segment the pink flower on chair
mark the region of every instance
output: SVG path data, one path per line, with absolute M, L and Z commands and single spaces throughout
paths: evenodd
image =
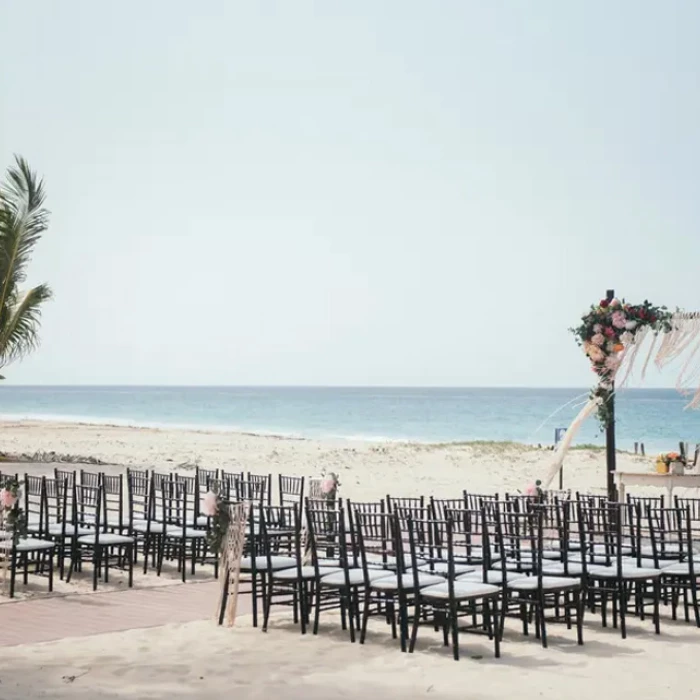
M 336 489 L 336 480 L 332 477 L 327 477 L 322 480 L 321 485 L 321 492 L 325 495 L 333 494 Z
M 538 494 L 538 490 L 536 485 L 535 484 L 531 484 L 526 487 L 525 491 L 525 495 L 530 496 L 537 496 Z
M 208 517 L 215 517 L 218 507 L 218 499 L 216 494 L 212 491 L 208 491 L 203 497 L 202 510 L 203 514 Z
M 0 506 L 6 509 L 12 509 L 17 501 L 17 496 L 13 494 L 10 490 L 4 488 L 0 490 Z

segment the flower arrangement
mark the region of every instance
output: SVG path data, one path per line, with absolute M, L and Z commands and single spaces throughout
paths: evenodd
M 529 497 L 534 498 L 540 501 L 544 501 L 545 493 L 541 486 L 541 480 L 537 480 L 534 484 L 530 484 L 526 487 L 525 491 L 525 495 Z
M 204 496 L 202 503 L 202 513 L 211 519 L 211 526 L 207 536 L 207 543 L 210 549 L 217 554 L 220 554 L 225 542 L 230 520 L 229 510 L 227 504 L 217 492 L 209 490 Z
M 330 501 L 336 500 L 338 490 L 340 486 L 340 481 L 338 476 L 335 472 L 331 472 L 328 474 L 323 476 L 320 486 L 322 497 Z
M 665 453 L 659 454 L 657 458 L 657 462 L 662 462 L 668 466 L 673 462 L 680 462 L 685 465 L 687 460 L 679 453 L 675 452 Z
M 605 299 L 590 308 L 589 312 L 582 317 L 580 325 L 570 330 L 590 360 L 592 369 L 599 377 L 599 384 L 591 391 L 591 398 L 601 398 L 598 415 L 602 430 L 610 423 L 610 415 L 608 400 L 612 394 L 614 377 L 621 364 L 626 348 L 634 344 L 636 335 L 642 328 L 651 328 L 655 333 L 672 331 L 671 314 L 666 307 L 658 307 L 645 300 L 642 305 L 631 305 L 615 298 L 611 300 Z
M 20 505 L 20 483 L 16 477 L 7 477 L 1 485 L 0 492 L 0 521 L 4 523 L 5 530 L 11 533 L 13 544 L 17 544 L 18 540 L 26 535 L 26 524 L 24 512 Z

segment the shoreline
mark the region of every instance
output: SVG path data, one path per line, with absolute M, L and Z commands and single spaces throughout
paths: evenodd
M 225 426 L 153 422 L 142 422 L 109 418 L 99 418 L 93 419 L 69 416 L 28 416 L 24 414 L 0 414 L 0 429 L 12 427 L 60 427 L 105 428 L 155 432 L 159 433 L 168 432 L 227 435 L 305 442 L 320 442 L 357 443 L 370 445 L 383 444 L 423 447 L 500 446 L 531 450 L 552 450 L 552 443 L 534 442 L 530 443 L 513 440 L 497 440 L 486 438 L 479 438 L 448 440 L 435 440 L 378 436 L 324 434 L 318 435 L 306 435 L 263 430 L 248 430 L 235 426 L 229 427 Z M 605 450 L 605 445 L 594 445 L 590 443 L 573 444 L 570 450 Z M 627 453 L 631 452 L 617 448 L 619 453 Z

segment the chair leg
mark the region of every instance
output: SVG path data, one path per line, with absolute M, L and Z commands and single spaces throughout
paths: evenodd
M 313 634 L 317 635 L 318 633 L 320 617 L 321 599 L 322 590 L 321 588 L 320 581 L 316 580 L 315 583 L 315 608 L 314 613 Z
M 452 635 L 453 657 L 455 661 L 459 661 L 459 627 L 457 613 L 457 607 L 455 601 L 450 601 L 450 618 Z
M 54 566 L 55 550 L 49 550 L 48 556 L 49 558 L 48 565 L 49 563 L 48 582 L 48 587 L 49 593 L 53 591 Z
M 360 632 L 360 645 L 365 643 L 368 621 L 370 613 L 370 603 L 371 593 L 368 587 L 365 592 L 363 608 L 361 629 Z
M 17 557 L 15 548 L 13 547 L 11 554 L 10 569 L 10 598 L 14 598 L 15 591 L 16 575 Z
M 266 590 L 263 593 L 263 620 L 262 631 L 267 632 L 269 618 L 272 601 L 274 586 L 273 582 L 271 580 L 270 583 Z M 295 609 L 295 615 L 296 613 L 296 607 Z
M 418 592 L 416 594 L 416 598 L 413 624 L 411 634 L 409 646 L 409 653 L 413 653 L 416 644 L 417 634 L 421 616 L 421 604 Z
M 492 617 L 494 648 L 494 652 L 495 658 L 500 658 L 500 644 L 501 638 L 500 619 L 498 602 L 498 598 L 494 597 L 492 600 L 491 610 L 492 608 Z
M 129 553 L 128 574 L 128 587 L 131 588 L 133 587 L 133 583 L 134 561 L 133 554 L 136 548 L 135 544 L 129 545 L 128 555 Z
M 93 591 L 97 590 L 98 575 L 100 566 L 100 548 L 96 546 L 93 552 Z
M 307 598 L 305 588 L 305 582 L 302 578 L 295 587 L 298 588 L 298 596 L 300 609 L 301 623 L 301 634 L 305 636 L 307 629 L 308 614 L 307 611 Z
M 653 589 L 653 595 L 654 599 L 653 606 L 653 617 L 655 630 L 655 634 L 660 635 L 660 622 L 659 607 L 661 595 L 660 578 L 659 576 L 654 580 Z M 687 614 L 687 606 L 686 608 L 686 616 Z
M 626 629 L 627 598 L 627 589 L 624 581 L 618 581 L 616 585 L 617 590 L 612 594 L 619 597 L 620 627 L 622 639 L 626 639 L 627 634 Z
M 691 599 L 693 607 L 696 625 L 698 627 L 700 627 L 700 611 L 698 607 L 697 584 L 695 577 L 689 578 L 688 584 L 690 587 L 691 595 Z
M 585 608 L 585 602 L 584 593 L 580 591 L 576 591 L 574 598 L 574 602 L 576 607 L 576 615 L 577 641 L 578 645 L 583 645 L 583 620 Z

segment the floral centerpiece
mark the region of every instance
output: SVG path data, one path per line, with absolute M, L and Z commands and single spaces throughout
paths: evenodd
M 207 543 L 211 551 L 220 554 L 224 546 L 230 521 L 229 509 L 227 504 L 217 492 L 210 490 L 204 495 L 202 503 L 202 513 L 207 517 L 211 519 L 211 525 L 207 537 Z
M 657 456 L 656 463 L 656 471 L 659 473 L 668 473 L 669 471 L 673 471 L 673 468 L 676 464 L 679 471 L 684 471 L 686 460 L 680 453 L 674 452 L 670 452 L 666 453 L 662 453 Z
M 610 415 L 608 400 L 612 395 L 615 375 L 621 364 L 626 350 L 635 343 L 635 336 L 640 330 L 648 328 L 656 333 L 672 331 L 671 314 L 666 307 L 653 306 L 648 300 L 639 305 L 632 305 L 615 298 L 611 300 L 604 299 L 594 306 L 582 317 L 580 325 L 570 330 L 590 360 L 592 371 L 598 375 L 600 381 L 591 393 L 591 398 L 601 398 L 598 415 L 602 430 L 610 423 Z
M 24 512 L 20 505 L 20 483 L 16 477 L 9 477 L 4 480 L 0 487 L 0 521 L 5 531 L 11 535 L 13 544 L 17 544 L 18 540 L 22 537 L 26 535 L 26 525 Z

